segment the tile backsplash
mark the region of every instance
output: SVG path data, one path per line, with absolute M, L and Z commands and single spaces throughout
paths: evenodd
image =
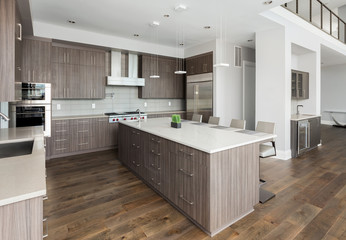
M 84 100 L 52 100 L 52 117 L 98 114 L 102 114 L 106 112 L 115 112 L 134 111 L 139 108 L 142 111 L 146 112 L 169 111 L 174 111 L 185 110 L 185 100 L 181 99 L 138 99 L 138 87 L 114 87 L 106 86 L 106 99 Z

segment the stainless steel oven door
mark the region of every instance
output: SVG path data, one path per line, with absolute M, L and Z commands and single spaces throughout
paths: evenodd
M 22 97 L 21 103 L 24 104 L 50 104 L 51 102 L 51 84 L 49 83 L 22 83 L 21 88 L 21 99 Z
M 39 126 L 43 126 L 44 134 L 44 136 L 49 137 L 51 136 L 51 106 L 50 104 L 44 105 L 21 105 L 15 104 L 17 105 L 11 105 L 11 116 L 10 127 L 20 127 Z

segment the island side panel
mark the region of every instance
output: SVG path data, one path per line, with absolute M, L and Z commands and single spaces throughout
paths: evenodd
M 210 165 L 210 221 L 211 225 L 210 227 L 212 235 L 225 228 L 249 213 L 253 210 L 253 206 L 258 203 L 259 199 L 259 147 L 257 143 L 247 145 L 219 152 L 211 154 Z

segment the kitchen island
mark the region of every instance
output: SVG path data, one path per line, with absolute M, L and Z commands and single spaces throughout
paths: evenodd
M 253 211 L 253 206 L 259 202 L 259 143 L 268 141 L 277 136 L 269 134 L 252 132 L 240 132 L 233 128 L 218 128 L 218 126 L 187 121 L 182 123 L 182 129 L 170 128 L 170 118 L 159 118 L 138 122 L 121 122 L 119 126 L 119 159 L 130 169 L 146 183 L 203 230 L 212 236 L 216 234 Z

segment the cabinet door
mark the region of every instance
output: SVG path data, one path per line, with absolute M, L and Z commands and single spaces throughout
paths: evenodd
M 108 127 L 106 143 L 107 145 L 105 146 L 114 146 L 118 145 L 118 139 L 119 123 L 108 123 Z
M 78 65 L 69 64 L 65 64 L 66 73 L 65 84 L 64 84 L 66 88 L 66 98 L 73 98 L 75 99 L 82 98 L 80 87 L 80 66 Z
M 93 69 L 94 69 L 94 73 L 93 74 L 94 78 L 92 82 L 93 90 L 92 94 L 93 92 L 92 98 L 105 98 L 105 88 L 106 80 L 105 71 L 105 67 L 103 66 L 94 66 Z
M 321 128 L 320 124 L 321 120 L 320 117 L 316 117 L 318 118 L 313 118 L 309 119 L 310 127 L 310 147 L 313 148 L 319 145 L 320 144 L 321 134 Z
M 297 98 L 297 73 L 294 71 L 292 71 L 291 76 L 291 97 L 293 98 Z
M 67 97 L 66 78 L 66 65 L 64 64 L 51 62 L 51 74 L 52 94 L 52 98 L 58 99 L 61 98 L 65 98 Z
M 108 118 L 95 118 L 93 121 L 93 132 L 95 133 L 94 136 L 94 142 L 93 146 L 96 148 L 102 148 L 108 146 L 107 143 L 107 137 L 109 133 L 108 128 Z

